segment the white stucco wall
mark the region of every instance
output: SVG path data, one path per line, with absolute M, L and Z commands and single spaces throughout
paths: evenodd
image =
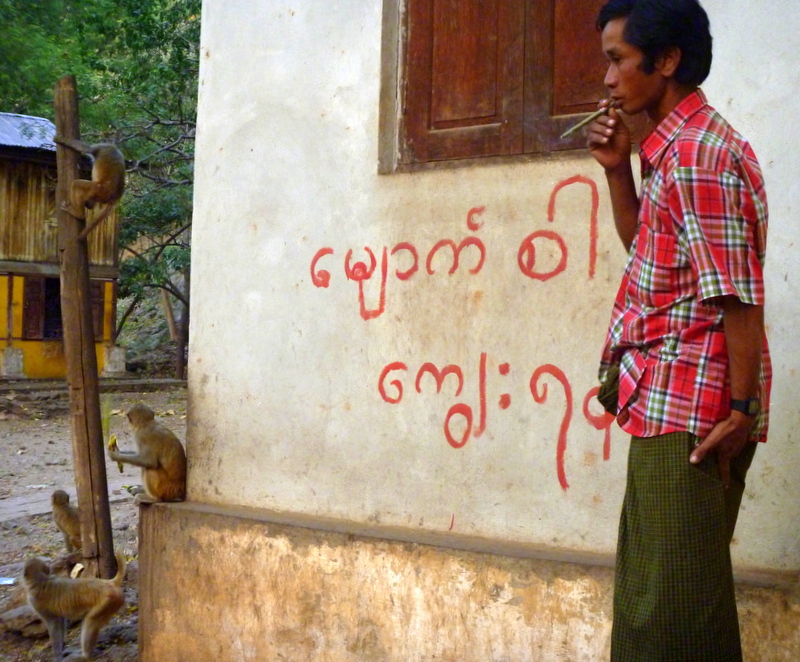
M 608 460 L 604 459 L 605 434 L 585 417 L 584 400 L 596 383 L 596 365 L 625 255 L 615 236 L 602 171 L 585 156 L 392 175 L 377 175 L 382 3 L 378 0 L 307 1 L 300 3 L 205 0 L 196 169 L 190 358 L 189 495 L 191 500 L 258 507 L 355 521 L 590 552 L 613 553 L 628 437 L 614 426 Z M 738 565 L 784 570 L 800 568 L 800 491 L 798 487 L 800 410 L 792 396 L 797 377 L 798 259 L 796 117 L 800 116 L 800 83 L 793 42 L 800 28 L 800 11 L 768 12 L 751 0 L 706 0 L 715 38 L 715 66 L 705 89 L 711 101 L 753 144 L 766 172 L 771 208 L 767 315 L 775 368 L 771 438 L 756 456 L 733 551 Z M 439 240 L 477 237 L 485 249 L 485 262 L 476 274 L 478 248 L 466 247 L 452 276 L 446 249 L 435 254 L 428 274 L 425 261 Z M 540 230 L 558 235 L 536 239 L 535 271 L 549 274 L 566 254 L 565 270 L 544 281 L 526 276 L 517 258 L 525 239 Z M 447 378 L 439 394 L 430 374 L 415 388 L 417 373 L 425 363 L 462 368 L 464 389 L 456 396 L 454 375 Z M 369 261 L 365 246 L 375 254 L 376 269 L 363 286 L 344 275 L 349 250 L 352 267 Z M 460 449 L 447 442 L 444 425 L 450 410 L 452 439 L 460 445 L 467 412 L 472 414 L 472 432 Z M 592 274 L 592 187 L 598 189 L 596 263 Z M 408 244 L 417 250 L 420 268 L 406 280 L 397 276 L 413 264 Z M 312 279 L 312 263 L 319 254 L 317 269 L 330 272 L 326 288 Z M 552 366 L 534 383 L 539 402 L 532 393 L 530 379 L 541 366 Z M 559 186 L 552 220 L 548 220 L 548 206 Z M 380 381 L 386 366 L 405 364 Z M 592 400 L 589 415 L 600 416 L 600 406 Z M 387 276 L 381 288 L 384 250 Z

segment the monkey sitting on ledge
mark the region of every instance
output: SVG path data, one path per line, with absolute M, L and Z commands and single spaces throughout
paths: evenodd
M 137 447 L 137 452 L 108 451 L 109 456 L 113 461 L 131 464 L 142 468 L 142 480 L 145 493 L 136 495 L 135 500 L 137 504 L 161 501 L 181 501 L 185 498 L 187 462 L 183 446 L 175 434 L 165 426 L 155 421 L 154 412 L 144 404 L 140 403 L 131 408 L 126 415 L 134 430 Z
M 30 605 L 43 620 L 50 636 L 54 662 L 65 660 L 90 660 L 101 629 L 124 604 L 122 585 L 126 565 L 124 557 L 119 551 L 116 555 L 117 573 L 113 579 L 85 578 L 72 579 L 55 575 L 48 564 L 40 558 L 30 558 L 24 565 L 23 582 Z M 83 620 L 81 635 L 81 654 L 63 650 L 67 621 Z M 62 658 L 65 652 L 70 653 L 68 657 Z

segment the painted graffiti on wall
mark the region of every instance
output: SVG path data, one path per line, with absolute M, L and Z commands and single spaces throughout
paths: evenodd
M 346 280 L 356 283 L 359 314 L 366 321 L 375 319 L 387 312 L 386 287 L 390 274 L 399 281 L 407 281 L 424 273 L 432 277 L 444 260 L 439 255 L 446 252 L 451 261 L 446 273 L 450 276 L 460 271 L 469 277 L 481 273 L 487 257 L 487 246 L 477 234 L 481 229 L 485 206 L 475 206 L 466 213 L 466 226 L 470 234 L 459 240 L 441 238 L 425 253 L 409 240 L 375 250 L 365 245 L 362 257 L 354 257 L 354 249 L 348 249 L 342 261 L 342 274 Z M 454 396 L 460 396 L 464 387 L 464 372 L 460 366 L 448 365 L 442 368 L 426 361 L 413 373 L 405 361 L 394 361 L 385 366 L 379 376 L 377 390 L 383 401 L 391 405 L 399 405 L 410 387 L 404 382 L 409 376 L 418 395 L 433 381 L 437 395 L 447 385 L 454 385 Z M 566 272 L 569 256 L 567 243 L 559 233 L 548 228 L 534 231 L 521 240 L 517 254 L 517 266 L 524 277 L 543 283 Z M 478 370 L 478 401 L 476 407 L 459 401 L 451 405 L 444 416 L 443 431 L 447 443 L 454 449 L 462 449 L 470 439 L 479 438 L 486 430 L 489 407 L 487 403 L 487 353 L 480 354 Z M 528 387 L 534 404 L 546 404 L 550 382 L 556 381 L 563 392 L 564 410 L 559 428 L 555 462 L 558 481 L 564 491 L 569 487 L 565 464 L 569 430 L 573 420 L 573 389 L 564 372 L 555 365 L 547 364 L 534 369 Z M 558 183 L 551 192 L 547 212 L 548 223 L 554 223 L 559 193 L 568 187 L 578 186 L 588 190 L 591 202 L 588 229 L 588 279 L 594 278 L 597 258 L 599 192 L 596 183 L 588 177 L 576 175 Z M 606 461 L 610 456 L 610 430 L 614 418 L 604 412 L 595 415 L 590 408 L 590 402 L 598 395 L 596 386 L 584 395 L 582 406 L 583 419 L 604 435 L 603 456 Z M 322 247 L 315 253 L 310 265 L 312 284 L 318 288 L 329 288 L 333 276 L 330 269 L 338 254 L 333 247 Z M 373 278 L 377 279 L 377 296 L 368 303 L 365 286 Z M 511 393 L 503 393 L 496 404 L 502 411 L 511 407 Z M 554 266 L 537 258 L 537 251 L 556 256 Z M 495 366 L 499 375 L 508 377 L 511 367 L 507 362 Z
M 342 263 L 342 272 L 346 280 L 357 283 L 359 311 L 364 320 L 376 319 L 386 311 L 386 287 L 389 276 L 389 258 L 397 263 L 392 275 L 400 281 L 408 281 L 420 273 L 420 251 L 412 242 L 404 241 L 396 244 L 390 249 L 385 246 L 376 251 L 367 246 L 362 249 L 366 257 L 354 262 L 353 249 L 347 250 Z M 566 270 L 568 259 L 567 244 L 560 234 L 547 228 L 530 233 L 520 243 L 517 259 L 520 272 L 531 280 L 549 281 Z M 451 276 L 462 268 L 462 260 L 471 262 L 463 267 L 473 277 L 482 271 L 487 255 L 487 249 L 482 239 L 471 234 L 457 242 L 452 239 L 440 239 L 424 255 L 424 270 L 430 277 L 436 273 L 435 262 L 439 253 L 448 249 L 453 260 L 446 274 Z M 560 181 L 553 189 L 548 205 L 548 220 L 551 224 L 555 219 L 557 195 L 568 186 L 579 185 L 588 187 L 591 198 L 591 209 L 589 223 L 589 263 L 588 278 L 593 279 L 596 270 L 599 195 L 596 183 L 592 179 L 579 175 Z M 329 288 L 333 274 L 325 266 L 338 255 L 333 247 L 323 247 L 316 252 L 310 264 L 311 280 L 316 288 Z M 561 255 L 556 266 L 541 272 L 537 267 L 537 244 L 547 243 Z M 468 210 L 466 221 L 467 229 L 476 234 L 483 225 L 479 220 L 486 207 L 480 206 Z M 370 305 L 366 303 L 365 284 L 374 277 L 379 279 L 378 300 Z
M 446 383 L 456 397 L 461 396 L 465 383 L 464 371 L 460 366 L 451 364 L 440 368 L 429 362 L 423 363 L 414 373 L 405 362 L 395 361 L 385 365 L 378 379 L 377 390 L 384 402 L 397 406 L 404 400 L 412 382 L 416 394 L 422 394 L 424 385 L 426 391 L 431 388 L 431 379 L 437 394 L 441 394 Z M 487 381 L 488 375 L 487 354 L 482 352 L 479 359 L 477 413 L 474 407 L 464 402 L 456 402 L 449 407 L 443 419 L 443 433 L 448 444 L 455 449 L 463 448 L 469 440 L 481 437 L 486 432 L 489 406 L 487 399 Z M 549 382 L 556 381 L 563 391 L 564 409 L 559 429 L 555 457 L 556 472 L 560 486 L 565 490 L 569 487 L 565 464 L 569 430 L 573 420 L 574 400 L 572 387 L 564 371 L 552 364 L 546 364 L 534 369 L 528 384 L 533 401 L 537 404 L 545 404 L 548 399 Z M 587 422 L 597 430 L 604 432 L 603 451 L 604 460 L 610 459 L 610 431 L 615 418 L 601 409 L 602 414 L 593 413 L 590 407 L 592 399 L 597 397 L 598 387 L 594 387 L 585 394 L 582 404 L 582 412 Z M 497 400 L 497 407 L 501 410 L 506 410 L 512 405 L 512 394 L 502 393 Z M 504 377 L 510 376 L 511 366 L 507 363 L 497 364 L 497 373 Z M 408 382 L 409 375 L 413 381 Z

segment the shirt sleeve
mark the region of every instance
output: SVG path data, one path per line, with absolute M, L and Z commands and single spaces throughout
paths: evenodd
M 729 171 L 718 172 L 694 167 L 679 167 L 674 170 L 674 194 L 670 202 L 672 214 L 683 227 L 682 239 L 697 277 L 698 299 L 703 302 L 715 297 L 731 295 L 748 304 L 764 305 L 763 266 L 756 235 L 759 222 L 757 209 L 751 202 L 752 198 L 746 183 L 736 174 Z

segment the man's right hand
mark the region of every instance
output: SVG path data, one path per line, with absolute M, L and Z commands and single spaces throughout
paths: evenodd
M 607 171 L 613 171 L 623 164 L 629 168 L 631 149 L 631 135 L 627 126 L 616 109 L 611 107 L 608 113 L 600 116 L 589 125 L 588 133 L 587 146 L 590 152 L 601 166 Z M 608 99 L 600 102 L 600 107 L 609 106 L 612 102 Z
M 610 107 L 608 113 L 600 116 L 589 125 L 587 145 L 590 152 L 605 171 L 610 193 L 615 225 L 618 234 L 626 251 L 630 251 L 638 226 L 639 202 L 632 170 L 631 157 L 631 134 L 615 107 Z M 612 100 L 603 100 L 599 107 L 610 106 Z

